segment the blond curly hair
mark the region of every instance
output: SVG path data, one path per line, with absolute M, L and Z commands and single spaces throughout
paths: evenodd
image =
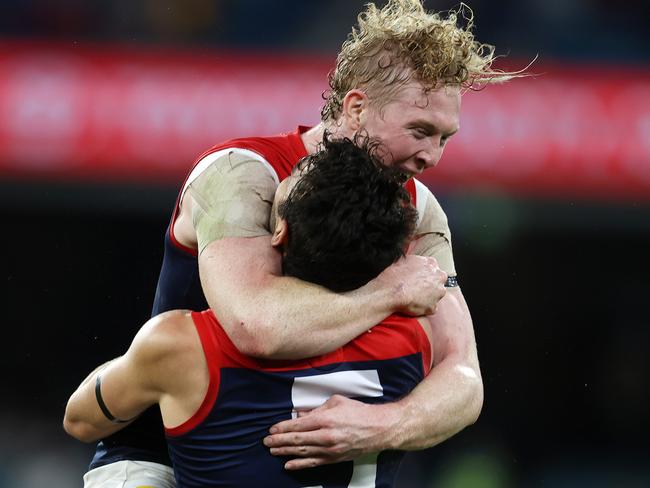
M 335 120 L 341 115 L 343 98 L 350 89 L 363 89 L 371 99 L 382 105 L 388 102 L 401 86 L 414 79 L 421 83 L 426 91 L 445 85 L 458 85 L 464 88 L 472 88 L 486 84 L 504 81 L 518 75 L 491 68 L 494 58 L 494 46 L 475 41 L 473 33 L 473 14 L 470 8 L 463 4 L 456 10 L 443 13 L 426 12 L 420 0 L 390 0 L 383 8 L 379 9 L 372 3 L 367 4 L 365 9 L 358 17 L 358 27 L 353 27 L 338 56 L 335 69 L 329 75 L 329 90 L 324 94 L 325 104 L 320 115 L 323 121 Z M 459 25 L 459 20 L 463 20 L 464 26 Z

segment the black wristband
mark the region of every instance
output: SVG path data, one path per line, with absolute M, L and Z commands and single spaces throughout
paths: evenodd
M 101 392 L 101 376 L 98 373 L 95 386 L 95 394 L 97 402 L 102 412 L 108 420 L 110 420 L 112 423 L 119 424 L 130 422 L 130 420 L 125 420 L 119 419 L 112 415 L 105 403 L 102 397 Z
M 445 287 L 456 287 L 460 286 L 458 284 L 457 276 L 451 276 L 453 277 L 448 277 L 448 278 L 445 284 Z

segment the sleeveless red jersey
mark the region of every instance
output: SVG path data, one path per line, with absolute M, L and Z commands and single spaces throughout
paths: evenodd
M 295 472 L 283 470 L 285 459 L 272 456 L 262 441 L 274 423 L 291 418 L 299 410 L 316 408 L 334 394 L 341 394 L 368 403 L 383 403 L 398 400 L 410 392 L 430 370 L 431 350 L 428 338 L 417 319 L 394 315 L 336 351 L 315 358 L 292 361 L 278 361 L 262 360 L 245 356 L 238 351 L 221 327 L 211 310 L 191 314 L 203 347 L 209 373 L 209 385 L 204 401 L 194 416 L 179 426 L 165 430 L 179 488 L 214 486 L 263 486 L 269 488 L 301 488 L 307 486 L 342 487 L 350 485 L 376 488 L 392 486 L 403 452 L 386 451 L 365 460 L 362 465 L 348 462 Z

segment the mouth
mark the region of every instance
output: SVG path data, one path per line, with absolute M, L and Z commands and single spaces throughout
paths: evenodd
M 415 177 L 419 175 L 423 172 L 423 167 L 422 169 L 418 168 L 414 169 L 406 167 L 401 167 L 400 170 L 400 174 L 404 175 L 405 181 L 413 177 Z
M 407 164 L 409 163 L 399 166 L 399 170 L 401 174 L 405 175 L 405 179 L 407 180 L 411 178 L 420 175 L 423 171 L 425 169 L 420 167 L 416 164 Z

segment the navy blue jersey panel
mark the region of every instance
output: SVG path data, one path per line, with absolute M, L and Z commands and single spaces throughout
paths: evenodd
M 199 276 L 197 257 L 173 245 L 170 235 L 170 231 L 168 227 L 164 241 L 164 256 L 153 305 L 152 316 L 171 310 L 186 309 L 197 311 L 204 310 L 208 308 L 202 289 Z
M 160 463 L 172 466 L 168 453 L 160 411 L 157 404 L 146 410 L 140 417 L 122 430 L 103 439 L 98 443 L 95 454 L 90 465 L 90 469 L 126 459 L 134 459 Z
M 294 385 L 302 378 L 314 379 L 316 390 L 319 376 L 352 371 L 377 371 L 383 393 L 373 398 L 357 397 L 362 402 L 383 403 L 401 398 L 415 387 L 423 377 L 421 353 L 408 356 L 383 360 L 344 362 L 321 367 L 286 371 L 274 371 L 237 368 L 221 368 L 219 389 L 215 403 L 205 419 L 190 431 L 178 436 L 167 436 L 171 456 L 175 466 L 178 488 L 237 486 L 262 486 L 270 488 L 300 488 L 308 486 L 321 486 L 325 488 L 347 487 L 353 475 L 353 462 L 348 462 L 295 472 L 283 470 L 283 464 L 288 460 L 272 456 L 262 441 L 274 423 L 291 418 L 295 397 Z M 393 484 L 403 452 L 390 451 L 379 454 L 374 487 L 389 487 Z

